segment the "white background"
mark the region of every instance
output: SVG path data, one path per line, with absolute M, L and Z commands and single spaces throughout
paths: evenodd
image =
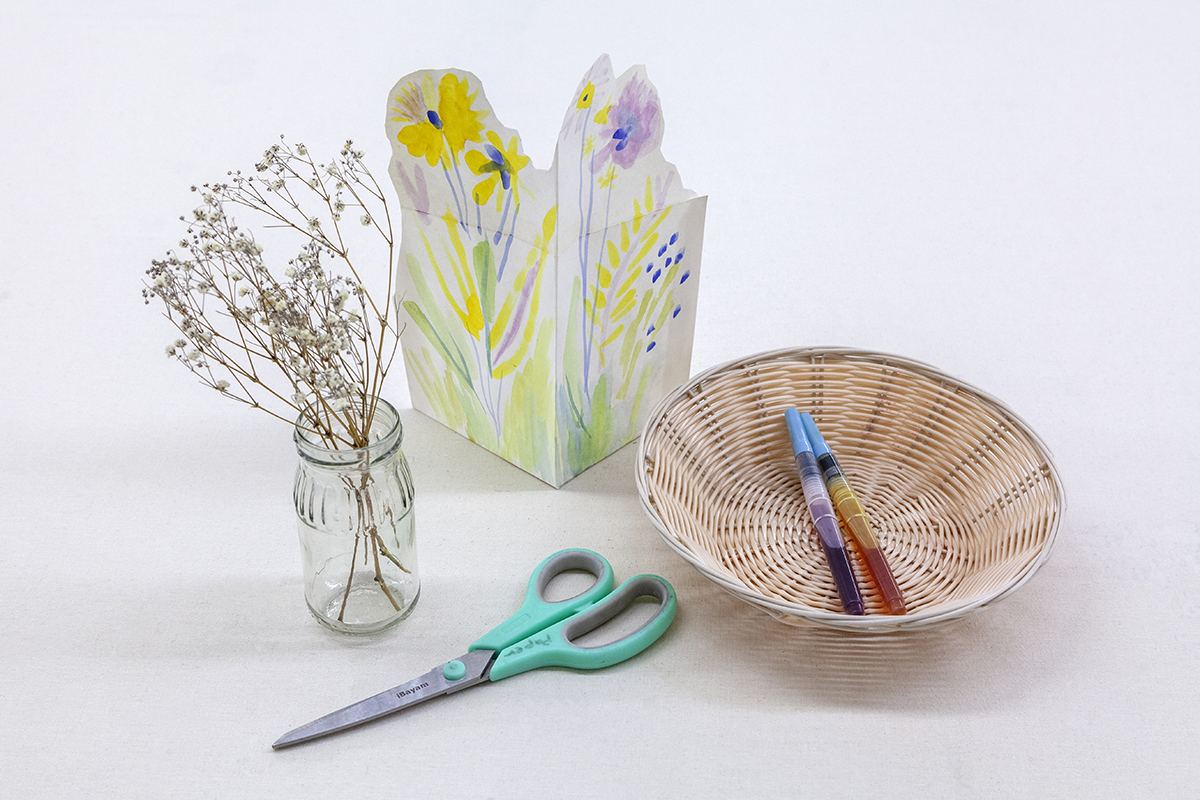
M 6 3 L 0 19 L 0 633 L 0 793 L 7 797 L 635 797 L 773 796 L 876 797 L 1191 796 L 1197 784 L 1200 528 L 1196 392 L 1200 387 L 1200 7 L 1191 2 L 795 3 L 536 3 L 47 3 Z M 1005 400 L 1050 444 L 1067 487 L 1069 507 L 1050 563 L 1013 597 L 952 627 L 915 637 L 856 643 L 787 628 L 716 590 L 664 546 L 638 506 L 629 447 L 556 492 L 412 411 L 401 368 L 385 392 L 402 409 L 416 489 L 423 594 L 414 616 L 386 636 L 357 642 L 321 630 L 304 609 L 290 495 L 295 456 L 286 427 L 221 399 L 162 356 L 170 328 L 138 295 L 143 270 L 177 240 L 194 200 L 187 187 L 251 165 L 280 132 L 326 154 L 351 135 L 380 175 L 386 168 L 383 116 L 391 84 L 413 69 L 459 67 L 479 75 L 502 122 L 519 130 L 536 165 L 548 166 L 559 125 L 582 73 L 605 51 L 618 71 L 643 62 L 661 95 L 666 123 L 663 151 L 693 190 L 710 196 L 692 372 L 773 347 L 837 344 L 892 352 L 927 362 Z M 288 728 L 411 677 L 452 656 L 516 607 L 528 570 L 550 551 L 575 544 L 605 552 L 621 577 L 647 570 L 671 579 L 681 598 L 677 623 L 651 651 L 601 673 L 533 672 L 308 746 L 272 753 L 268 744 Z

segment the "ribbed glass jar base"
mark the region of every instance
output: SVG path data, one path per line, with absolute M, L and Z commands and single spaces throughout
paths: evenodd
M 415 574 L 405 573 L 385 558 L 380 563 L 383 584 L 389 591 L 384 592 L 376 575 L 368 541 L 361 544 L 367 551 L 367 559 L 358 558 L 352 570 L 353 548 L 347 552 L 344 537 L 312 528 L 301 518 L 298 522 L 303 555 L 307 605 L 314 617 L 328 628 L 345 633 L 377 633 L 393 626 L 408 616 L 415 607 L 420 591 L 419 581 Z M 413 551 L 402 543 L 412 540 L 412 517 L 411 512 L 400 524 L 380 533 L 391 553 Z M 415 556 L 410 562 L 415 570 Z

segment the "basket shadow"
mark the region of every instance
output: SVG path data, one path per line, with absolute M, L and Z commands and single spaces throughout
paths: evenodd
M 708 596 L 689 599 L 683 625 L 712 642 L 722 653 L 692 667 L 705 672 L 709 684 L 741 687 L 738 691 L 704 692 L 706 700 L 740 706 L 766 702 L 797 710 L 857 708 L 934 714 L 949 711 L 985 712 L 1010 707 L 1061 676 L 1036 655 L 1053 648 L 1068 661 L 1073 647 L 1071 633 L 1056 628 L 1066 620 L 1043 617 L 1037 586 L 1027 586 L 1024 594 L 1009 598 L 999 606 L 935 628 L 879 635 L 786 625 L 722 592 L 715 592 L 702 580 L 696 588 Z

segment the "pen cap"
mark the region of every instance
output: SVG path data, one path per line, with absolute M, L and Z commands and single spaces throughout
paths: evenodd
M 818 458 L 831 452 L 824 439 L 811 416 L 807 411 L 799 415 L 803 426 L 804 431 L 815 454 Z
M 790 408 L 785 411 L 785 419 L 794 455 L 798 455 L 804 452 L 812 452 L 812 447 L 805 432 L 800 413 L 797 408 Z

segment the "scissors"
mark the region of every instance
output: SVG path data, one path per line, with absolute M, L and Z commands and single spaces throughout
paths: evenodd
M 587 670 L 613 665 L 636 655 L 658 640 L 674 619 L 678 603 L 672 585 L 655 575 L 635 575 L 613 591 L 614 573 L 606 558 L 590 550 L 576 548 L 559 551 L 542 560 L 531 576 L 523 604 L 515 614 L 470 645 L 466 654 L 447 662 L 410 681 L 315 720 L 283 735 L 272 746 L 275 750 L 351 728 L 431 699 L 542 667 L 561 666 Z M 574 643 L 578 639 L 621 615 L 644 596 L 657 600 L 660 606 L 651 618 L 635 630 L 605 644 L 593 647 Z M 597 580 L 588 589 L 566 600 L 546 600 L 546 591 L 553 579 L 563 573 L 577 570 L 591 573 Z

